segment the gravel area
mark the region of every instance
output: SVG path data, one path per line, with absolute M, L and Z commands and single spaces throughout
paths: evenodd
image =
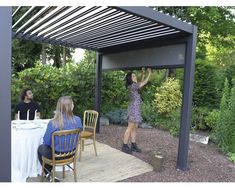
M 163 164 L 163 168 L 161 172 L 157 172 L 153 171 L 137 176 L 133 177 L 123 180 L 123 182 L 235 182 L 235 165 L 231 162 L 222 154 L 218 150 L 214 144 L 210 142 L 206 145 L 199 143 L 190 141 L 189 148 L 189 155 L 188 162 L 190 170 L 185 171 L 180 171 L 176 169 L 176 165 L 178 149 L 178 138 L 170 135 L 169 132 L 153 128 L 154 129 L 145 129 L 139 128 L 137 135 L 137 141 L 138 146 L 142 149 L 142 153 L 133 153 L 133 155 L 142 160 L 149 163 L 151 151 L 159 151 L 163 154 L 164 158 Z M 125 126 L 110 125 L 106 126 L 100 126 L 100 133 L 96 135 L 98 141 L 120 150 L 122 145 L 122 141 L 123 135 L 126 129 Z

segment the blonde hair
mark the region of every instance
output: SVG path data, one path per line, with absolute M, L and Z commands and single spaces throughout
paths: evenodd
M 73 122 L 71 123 L 75 123 L 75 121 L 73 117 L 73 102 L 71 97 L 69 96 L 62 96 L 64 97 L 60 97 L 57 103 L 56 110 L 54 117 L 52 121 L 54 127 L 59 128 L 62 130 L 64 129 L 64 124 L 63 115 L 67 118 Z

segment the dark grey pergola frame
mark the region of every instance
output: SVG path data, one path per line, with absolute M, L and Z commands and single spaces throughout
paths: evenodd
M 73 25 L 64 30 L 59 30 L 62 25 L 75 20 L 77 25 L 85 23 L 85 19 L 79 22 L 73 17 L 58 27 L 54 27 L 57 22 L 49 24 L 47 28 L 40 28 L 41 25 L 35 26 L 40 22 L 33 22 L 33 16 L 30 24 L 30 20 L 16 30 L 13 25 L 13 32 L 12 29 L 12 7 L 0 7 L 0 55 L 1 59 L 0 80 L 0 87 L 1 91 L 0 98 L 0 117 L 1 121 L 0 130 L 1 134 L 0 139 L 0 146 L 2 152 L 0 166 L 0 181 L 11 181 L 11 144 L 11 45 L 12 37 L 22 39 L 70 47 L 93 50 L 97 51 L 96 70 L 95 103 L 95 109 L 100 112 L 101 106 L 101 88 L 102 60 L 106 55 L 124 52 L 131 52 L 134 50 L 165 46 L 177 44 L 185 44 L 185 63 L 177 65 L 173 64 L 151 66 L 157 68 L 184 68 L 184 80 L 180 130 L 177 163 L 177 169 L 184 170 L 189 170 L 188 161 L 189 133 L 190 131 L 192 103 L 192 97 L 194 74 L 197 31 L 197 27 L 151 9 L 146 7 L 107 7 L 99 10 L 100 7 L 92 7 L 87 9 L 85 13 L 83 11 L 82 16 L 92 12 L 91 16 L 86 18 L 88 24 L 80 27 Z M 66 17 L 70 16 L 75 12 L 81 11 L 84 7 L 77 7 L 72 10 L 71 7 L 58 8 L 52 7 L 45 7 L 34 14 L 36 20 L 48 11 L 47 15 L 52 14 L 42 24 L 67 11 L 68 15 L 60 17 L 59 21 L 63 21 Z M 96 26 L 99 21 L 103 23 L 103 27 Z M 38 27 L 38 32 L 30 32 L 37 29 Z M 97 127 L 97 132 L 99 132 L 99 123 Z M 84 33 L 78 33 L 79 29 Z M 96 22 L 91 20 L 96 18 Z M 49 29 L 45 33 L 44 29 Z M 107 30 L 108 34 L 104 35 Z M 67 32 L 67 35 L 62 34 Z M 93 13 L 92 11 L 98 11 Z M 55 33 L 54 37 L 52 33 Z

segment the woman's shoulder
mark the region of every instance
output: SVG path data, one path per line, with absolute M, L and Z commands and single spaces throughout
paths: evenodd
M 58 129 L 54 126 L 54 122 L 55 123 L 53 119 L 52 119 L 48 122 L 47 127 L 47 128 L 52 130 L 56 130 Z
M 80 120 L 82 119 L 78 116 L 74 115 L 73 118 L 76 120 Z

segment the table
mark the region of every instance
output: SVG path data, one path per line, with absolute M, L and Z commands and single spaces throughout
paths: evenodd
M 11 178 L 12 182 L 26 182 L 27 177 L 35 177 L 39 174 L 41 174 L 41 167 L 40 163 L 38 159 L 37 152 L 38 146 L 43 143 L 43 138 L 49 119 L 40 119 L 36 120 L 13 120 L 11 123 Z

